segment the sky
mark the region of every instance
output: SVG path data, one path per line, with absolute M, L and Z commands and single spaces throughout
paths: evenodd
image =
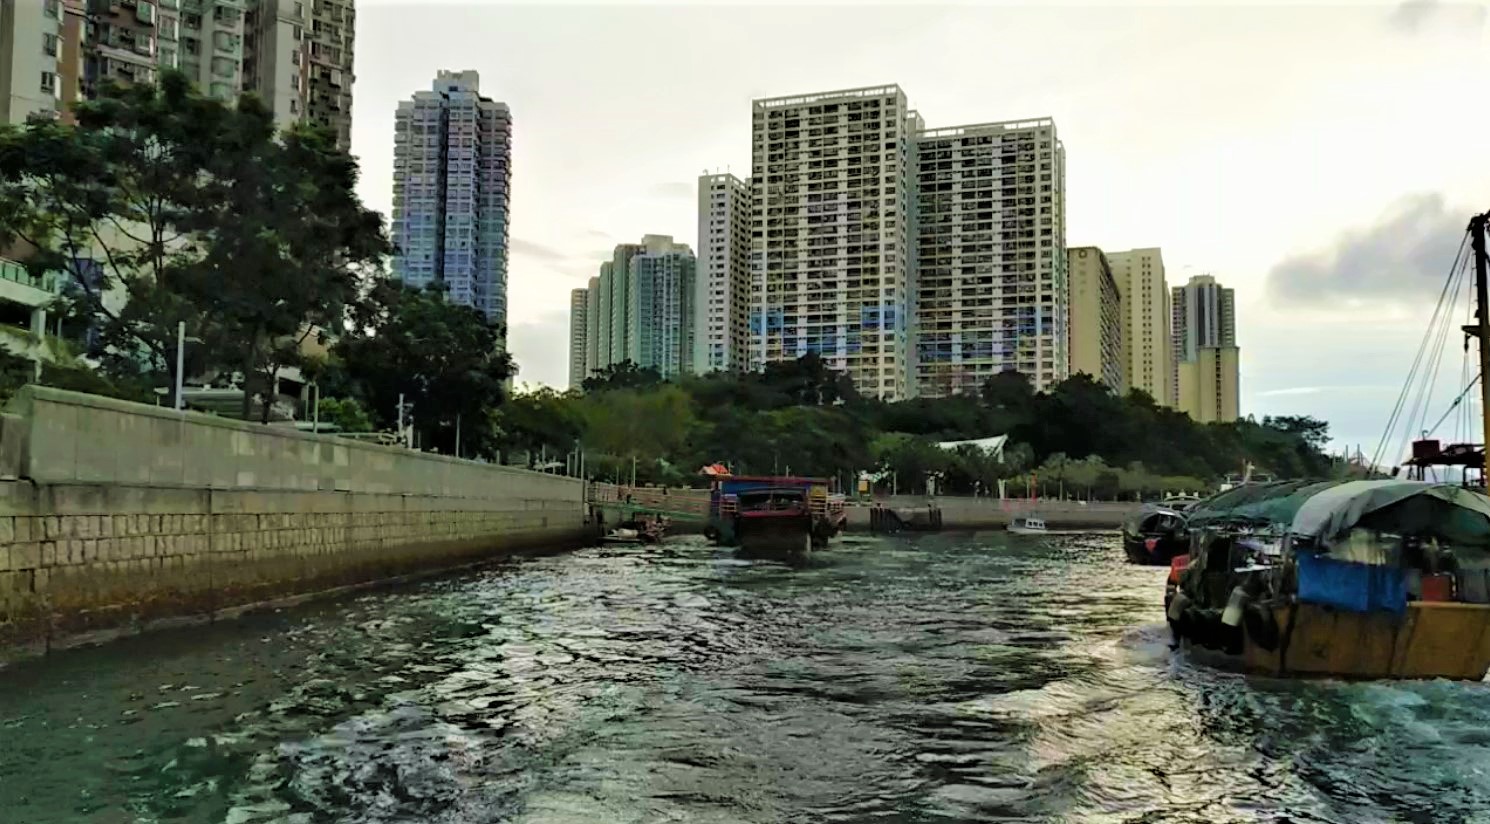
M 566 385 L 569 290 L 585 285 L 615 244 L 664 233 L 697 247 L 696 178 L 708 170 L 749 174 L 752 99 L 896 83 L 931 127 L 1052 116 L 1067 152 L 1067 242 L 1113 250 L 1159 246 L 1171 286 L 1205 273 L 1236 289 L 1243 415 L 1309 414 L 1330 421 L 1337 446 L 1373 453 L 1411 364 L 1471 214 L 1490 210 L 1490 12 L 1484 2 L 1318 3 L 1100 2 L 1071 5 L 997 2 L 927 3 L 587 4 L 358 0 L 353 150 L 362 163 L 361 197 L 374 209 L 391 212 L 393 115 L 398 101 L 428 87 L 439 69 L 480 71 L 482 93 L 510 105 L 514 122 L 508 338 L 524 384 Z M 1462 387 L 1462 342 L 1455 333 L 1447 343 L 1426 429 Z M 1437 434 L 1453 438 L 1457 413 Z

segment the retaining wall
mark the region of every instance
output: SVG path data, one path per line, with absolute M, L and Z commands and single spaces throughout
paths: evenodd
M 484 560 L 505 552 L 575 546 L 593 537 L 579 480 L 44 388 L 26 387 L 0 418 L 0 647 L 43 649 L 105 634 L 143 630 L 163 622 L 208 618 L 269 601 L 413 573 L 422 573 Z
M 1008 499 L 940 496 L 933 499 L 917 496 L 892 496 L 877 501 L 882 506 L 899 509 L 924 508 L 931 499 L 942 510 L 943 529 L 995 529 L 1005 527 L 1015 518 L 1027 515 L 1035 515 L 1044 519 L 1049 527 L 1055 529 L 1086 529 L 1099 530 L 1118 529 L 1128 515 L 1140 508 L 1141 504 L 1116 502 L 1082 502 L 1046 500 L 1035 502 L 1019 499 Z M 849 507 L 849 529 L 868 530 L 870 506 L 854 504 Z

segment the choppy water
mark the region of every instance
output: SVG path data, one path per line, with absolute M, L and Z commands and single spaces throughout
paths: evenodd
M 596 548 L 573 555 L 519 561 L 478 574 L 57 655 L 0 672 L 0 822 L 544 822 L 1284 821 L 1471 821 L 1490 814 L 1490 692 L 1483 685 L 1302 683 L 1243 678 L 1170 658 L 1158 604 L 1163 571 L 1125 566 L 1113 538 L 1014 539 L 993 534 L 838 544 L 807 569 L 740 562 L 693 539 L 648 549 Z

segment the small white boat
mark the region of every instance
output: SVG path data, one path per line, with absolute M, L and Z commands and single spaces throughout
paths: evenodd
M 604 543 L 611 544 L 638 544 L 642 543 L 642 539 L 641 534 L 638 530 L 625 528 L 619 528 L 611 531 L 602 539 Z
M 1007 528 L 1009 532 L 1016 534 L 1035 535 L 1046 534 L 1048 530 L 1045 521 L 1041 518 L 1033 516 L 1028 516 L 1014 519 Z

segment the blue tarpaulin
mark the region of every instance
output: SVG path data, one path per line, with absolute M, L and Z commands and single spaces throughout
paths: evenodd
M 1298 597 L 1300 602 L 1324 605 L 1355 612 L 1385 611 L 1400 614 L 1405 611 L 1407 602 L 1406 581 L 1402 569 L 1394 565 L 1371 565 L 1335 560 L 1321 554 L 1301 552 L 1296 555 L 1298 578 Z

